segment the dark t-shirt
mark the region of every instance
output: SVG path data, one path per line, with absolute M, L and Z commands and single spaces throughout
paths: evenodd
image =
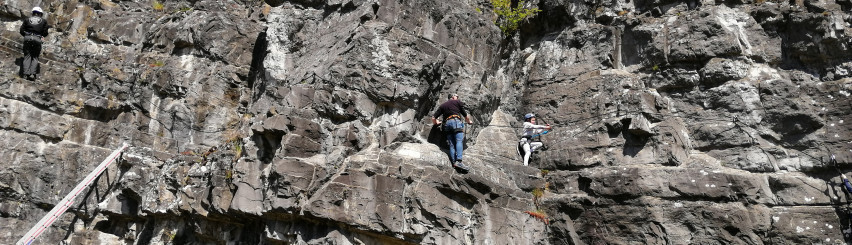
M 454 115 L 458 115 L 462 117 L 467 117 L 466 111 L 464 108 L 464 104 L 459 100 L 449 100 L 444 103 L 440 105 L 438 109 L 432 117 L 438 118 L 443 116 L 443 120 L 446 120 L 447 117 Z

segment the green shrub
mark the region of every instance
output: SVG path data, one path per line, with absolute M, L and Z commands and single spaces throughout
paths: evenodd
M 541 198 L 544 194 L 543 190 L 539 188 L 534 188 L 531 193 L 534 197 L 536 199 L 537 199 Z
M 164 6 L 161 2 L 157 1 L 153 1 L 152 4 L 152 8 L 156 11 L 162 11 L 164 10 Z
M 511 0 L 491 0 L 492 6 L 494 7 L 494 11 L 498 16 L 497 20 L 495 20 L 495 23 L 506 36 L 510 35 L 518 29 L 520 22 L 532 17 L 541 10 L 537 8 L 524 8 L 525 2 L 520 0 L 517 7 L 513 8 L 511 6 Z

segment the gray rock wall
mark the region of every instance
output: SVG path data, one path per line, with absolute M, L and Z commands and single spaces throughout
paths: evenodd
M 53 27 L 43 49 L 39 80 L 27 81 L 17 75 L 20 52 L 19 19 L 27 14 L 35 1 L 4 1 L 0 13 L 0 204 L 0 243 L 14 243 L 114 148 L 128 142 L 132 147 L 40 238 L 39 243 L 108 244 L 208 244 L 828 244 L 849 243 L 849 196 L 840 187 L 839 173 L 849 173 L 852 137 L 849 132 L 852 79 L 852 21 L 850 1 L 528 1 L 543 12 L 521 25 L 518 33 L 505 37 L 495 25 L 489 1 L 356 0 L 340 1 L 39 1 Z M 448 93 L 459 93 L 476 123 L 466 126 L 465 161 L 473 170 L 465 174 L 451 169 L 441 133 L 428 119 Z M 547 147 L 536 153 L 527 168 L 515 152 L 521 115 L 532 112 L 556 128 L 541 139 Z M 838 164 L 827 161 L 834 153 Z

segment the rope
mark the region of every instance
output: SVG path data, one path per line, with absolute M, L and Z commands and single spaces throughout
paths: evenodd
M 2 45 L 10 51 L 15 52 L 21 55 L 25 54 L 19 50 L 23 47 L 23 44 L 3 36 L 0 36 L 0 39 L 4 39 L 10 42 L 14 43 L 18 45 L 17 47 L 10 47 L 7 45 Z M 64 63 L 52 59 L 45 56 L 40 56 L 39 59 L 43 59 L 51 62 L 60 63 Z
M 553 127 L 564 127 L 565 124 L 574 124 L 597 119 L 598 120 L 620 118 L 630 114 L 639 113 L 645 113 L 641 110 L 637 110 L 623 111 L 616 109 L 614 110 L 602 112 L 597 115 L 571 120 L 565 121 L 559 124 L 554 124 Z M 317 80 L 326 85 L 331 85 L 335 87 L 347 84 L 336 82 L 318 75 L 314 71 L 304 77 L 299 81 L 311 80 L 311 85 L 318 85 Z M 716 117 L 709 117 L 686 115 L 665 115 L 665 117 L 687 119 L 699 119 L 703 121 L 729 122 L 728 120 Z M 185 93 L 194 95 L 197 98 L 203 98 L 207 100 L 211 100 L 225 105 L 234 103 L 234 101 L 226 100 L 214 97 L 205 97 L 195 90 L 186 89 Z M 147 111 L 142 106 L 137 103 L 121 103 L 128 106 L 134 107 L 150 119 L 156 121 L 165 128 L 169 128 L 160 119 L 154 118 L 143 112 Z M 49 58 L 46 55 L 40 59 L 66 66 L 73 63 L 75 67 L 84 67 L 68 61 L 60 61 Z M 575 133 L 570 134 L 568 139 L 557 136 L 555 137 L 563 139 L 552 143 L 559 143 L 570 140 L 586 130 L 581 130 Z M 99 94 L 91 93 L 87 90 L 81 90 L 81 93 L 100 99 L 112 100 Z M 410 119 L 399 122 L 389 123 L 385 128 L 391 128 L 408 123 L 412 120 Z M 204 133 L 212 133 L 223 132 L 224 130 L 209 131 L 202 128 L 193 129 L 193 131 Z M 509 128 L 524 128 L 521 126 L 486 125 L 486 127 Z M 733 121 L 736 128 L 742 130 L 742 122 L 735 117 Z M 16 41 L 6 37 L 0 36 L 0 38 L 17 45 L 22 46 L 22 44 Z M 162 111 L 163 107 L 162 103 L 158 103 L 150 110 Z M 9 51 L 24 54 L 18 50 L 10 47 L 4 43 L 4 47 Z M 105 77 L 112 77 L 102 72 L 98 69 L 90 69 Z M 574 96 L 562 97 L 568 99 L 586 97 L 582 95 Z M 800 153 L 814 159 L 819 159 L 805 152 Z M 823 142 L 819 142 L 823 149 L 827 151 L 828 149 Z M 580 114 L 583 112 L 573 112 L 564 115 L 573 115 Z M 606 116 L 606 114 L 619 113 L 619 115 L 611 116 Z M 585 127 L 587 129 L 596 123 L 592 122 Z M 189 70 L 172 68 L 175 70 L 193 72 Z M 244 126 L 243 120 L 240 120 L 240 127 Z M 133 74 L 134 79 L 138 78 L 138 74 Z M 584 84 L 590 81 L 576 83 L 579 84 Z M 152 135 L 152 134 L 140 131 L 141 133 Z M 748 134 L 752 139 L 756 138 L 750 134 Z M 140 101 L 150 104 L 150 101 Z M 469 124 L 473 127 L 479 125 Z M 171 69 L 166 71 L 171 74 Z M 80 56 L 88 56 L 86 55 L 77 55 Z M 254 95 L 254 88 L 252 92 Z
M 124 102 L 123 105 L 129 106 L 135 108 L 148 118 L 159 123 L 162 127 L 171 132 L 171 128 L 158 118 L 154 118 L 146 114 L 149 110 L 145 110 L 139 103 L 144 103 L 151 104 L 150 100 L 137 103 L 130 103 Z M 230 100 L 226 100 L 214 97 L 204 96 L 194 90 L 188 89 L 181 92 L 192 95 L 198 98 L 202 98 L 214 101 L 224 105 L 239 103 Z M 24 53 L 20 51 L 18 47 L 9 47 L 8 42 L 22 46 L 22 44 L 6 37 L 0 36 L 0 38 L 9 41 L 0 46 L 3 47 L 9 52 L 13 52 L 22 55 Z M 85 89 L 78 92 L 92 97 L 109 101 L 114 100 L 100 94 L 92 93 Z M 323 81 L 336 85 L 338 84 L 327 79 L 317 76 L 315 72 L 302 79 L 303 81 L 310 77 L 314 78 L 312 83 L 316 83 L 317 78 Z M 193 131 L 204 133 L 216 133 L 225 131 L 226 129 L 211 131 L 200 128 L 195 128 L 194 125 L 190 125 Z M 63 62 L 48 58 L 47 59 L 46 55 L 39 58 L 52 62 L 57 63 L 66 67 L 73 62 Z M 98 69 L 88 69 L 106 77 L 121 82 L 121 80 L 116 79 L 108 74 L 105 74 Z M 161 111 L 164 105 L 160 102 L 150 108 L 150 110 Z M 389 126 L 394 127 L 406 123 L 410 121 L 410 119 Z M 157 136 L 147 132 L 137 131 L 140 133 L 161 138 L 166 138 L 161 136 Z M 132 80 L 136 80 L 139 74 L 132 74 Z M 239 119 L 241 129 L 244 125 L 244 121 Z M 181 69 L 175 69 L 180 71 L 193 72 L 189 70 Z M 74 63 L 75 68 L 84 67 Z M 164 71 L 172 75 L 172 70 L 166 70 Z M 36 84 L 38 83 L 27 80 L 28 83 Z M 91 55 L 78 55 L 79 56 L 87 57 Z M 193 121 L 200 120 L 195 117 Z M 102 92 L 104 90 L 97 88 Z M 185 99 L 185 97 L 179 99 Z
M 128 106 L 132 107 L 141 112 L 143 115 L 151 120 L 156 122 L 165 129 L 171 133 L 172 131 L 172 127 L 170 127 L 160 119 L 152 117 L 144 112 L 149 110 L 146 110 L 141 106 L 136 103 L 131 103 L 123 102 L 122 105 Z M 115 99 L 113 98 L 106 97 L 100 94 L 90 92 L 84 89 L 77 92 L 97 99 L 101 99 L 107 101 L 111 101 Z M 187 90 L 186 93 L 195 95 L 198 98 L 202 98 L 228 104 L 233 102 L 213 97 L 202 97 L 198 92 L 191 90 Z M 219 133 L 229 129 L 211 130 L 205 130 L 204 128 L 196 127 L 193 125 L 189 125 L 190 129 L 195 132 L 206 133 Z M 154 137 L 175 140 L 179 139 L 166 137 L 142 131 L 138 131 L 136 132 Z M 164 106 L 162 102 L 152 106 L 151 110 L 162 111 Z M 37 86 L 42 84 L 34 81 L 22 80 Z M 239 124 L 238 128 L 242 128 L 245 124 L 244 120 L 239 120 Z M 198 118 L 194 118 L 195 114 L 189 114 L 193 116 L 193 121 L 199 120 Z M 150 101 L 143 101 L 141 102 L 151 104 Z

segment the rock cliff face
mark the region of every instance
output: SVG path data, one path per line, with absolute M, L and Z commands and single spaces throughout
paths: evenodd
M 852 2 L 845 0 L 798 1 L 740 0 L 529 1 L 525 5 L 543 10 L 508 38 L 492 23 L 496 18 L 489 1 L 364 0 L 170 1 L 6 1 L 0 7 L 0 227 L 0 244 L 14 243 L 110 152 L 125 142 L 132 146 L 37 242 L 41 243 L 104 244 L 618 244 L 839 244 L 851 242 L 849 196 L 840 187 L 840 173 L 850 173 L 852 106 Z M 468 174 L 455 171 L 449 164 L 442 134 L 428 119 L 448 93 L 458 93 L 476 122 L 466 128 L 465 162 L 473 168 Z M 53 28 L 45 41 L 38 81 L 20 79 L 20 20 L 39 2 Z M 521 115 L 532 112 L 556 128 L 541 139 L 547 147 L 536 153 L 527 168 L 515 151 Z

